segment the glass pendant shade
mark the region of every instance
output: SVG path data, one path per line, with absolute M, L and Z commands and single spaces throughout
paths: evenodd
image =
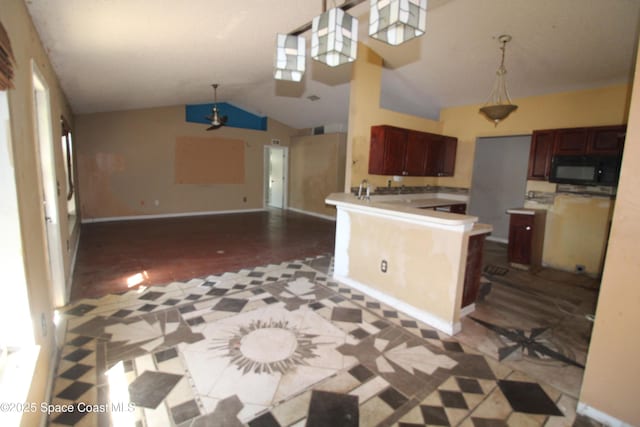
M 305 71 L 305 38 L 301 36 L 282 34 L 277 34 L 276 43 L 275 69 L 274 74 L 275 79 L 293 81 L 297 82 L 301 81 Z
M 357 53 L 357 43 L 358 23 L 357 19 L 346 13 L 341 8 L 333 8 L 312 19 L 312 31 L 311 54 L 312 58 L 333 67 L 346 63 L 355 61 Z
M 502 58 L 501 63 L 496 73 L 496 77 L 492 91 L 489 96 L 486 105 L 478 110 L 482 113 L 490 120 L 493 121 L 495 126 L 507 117 L 518 108 L 517 105 L 512 104 L 506 85 L 506 77 L 507 71 L 504 64 L 505 50 L 505 44 L 511 40 L 511 36 L 503 35 L 498 38 L 501 44 Z
M 392 45 L 398 45 L 413 38 L 423 35 L 426 28 L 426 18 L 427 0 L 371 0 L 370 9 L 369 36 Z

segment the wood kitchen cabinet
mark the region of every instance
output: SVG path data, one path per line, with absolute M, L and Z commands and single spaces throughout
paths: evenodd
M 541 266 L 546 216 L 546 211 L 538 209 L 517 209 L 507 211 L 510 215 L 508 243 L 508 261 L 513 267 L 525 269 L 536 269 Z
M 461 307 L 465 307 L 474 303 L 477 299 L 480 288 L 480 281 L 482 272 L 483 252 L 484 243 L 486 234 L 476 234 L 469 237 L 463 292 Z
M 532 137 L 529 160 L 528 171 L 528 179 L 533 180 L 548 180 L 551 166 L 551 161 L 553 153 L 555 133 L 554 131 L 534 131 Z
M 599 155 L 622 156 L 626 134 L 626 125 L 608 126 L 559 129 L 533 131 L 532 137 L 528 170 L 528 180 L 548 180 L 553 156 L 558 155 Z
M 416 176 L 453 176 L 455 169 L 455 161 L 457 142 L 457 138 L 383 125 L 371 127 L 371 132 L 369 164 L 369 173 L 379 175 Z

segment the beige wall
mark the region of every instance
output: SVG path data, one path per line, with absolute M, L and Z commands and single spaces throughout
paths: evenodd
M 453 325 L 459 321 L 463 279 L 462 270 L 465 264 L 468 236 L 462 232 L 427 226 L 360 213 L 348 212 L 350 222 L 348 252 L 348 277 L 428 313 L 445 323 Z M 381 260 L 387 260 L 388 269 L 386 273 L 380 270 Z
M 380 108 L 381 79 L 382 75 L 382 58 L 364 44 L 359 44 L 357 58 L 353 65 L 353 72 L 350 87 L 350 101 L 348 127 L 347 165 L 345 191 L 349 191 L 349 188 L 358 186 L 362 179 L 367 179 L 372 186 L 386 186 L 389 176 L 369 175 L 368 170 L 371 125 L 392 125 L 427 132 L 442 133 L 442 124 L 435 121 Z M 410 177 L 405 177 L 401 184 L 407 186 L 435 184 L 437 178 Z
M 638 333 L 640 325 L 640 287 L 637 282 L 640 275 L 640 265 L 638 254 L 638 244 L 640 238 L 640 157 L 640 61 L 637 65 L 623 161 L 611 232 L 601 287 L 580 399 L 582 403 L 633 425 L 640 425 L 640 410 L 637 405 L 640 392 L 640 366 L 637 361 L 640 348 Z
M 271 143 L 272 138 L 280 139 L 283 146 L 289 144 L 289 136 L 293 130 L 273 120 L 268 120 L 268 131 L 260 131 L 226 127 L 207 133 L 205 124 L 186 123 L 184 105 L 161 108 L 78 115 L 75 121 L 76 125 L 78 165 L 81 201 L 80 207 L 83 220 L 91 219 L 148 215 L 159 215 L 263 208 L 263 196 L 264 146 Z M 245 184 L 177 184 L 175 178 L 175 161 L 176 138 L 184 136 L 211 138 L 213 146 L 216 138 L 241 140 L 245 142 Z
M 336 212 L 334 207 L 326 205 L 324 201 L 329 194 L 343 191 L 344 185 L 346 146 L 346 135 L 341 133 L 320 135 L 292 137 L 289 152 L 289 192 L 288 201 L 289 207 L 309 212 L 335 217 Z
M 54 367 L 51 363 L 55 349 L 54 336 L 52 291 L 49 277 L 45 237 L 45 228 L 41 194 L 41 184 L 38 173 L 39 164 L 36 149 L 35 125 L 33 119 L 33 90 L 31 64 L 32 58 L 44 77 L 50 90 L 52 129 L 57 178 L 63 187 L 58 201 L 63 247 L 69 234 L 66 210 L 66 188 L 60 139 L 61 135 L 60 116 L 64 115 L 73 128 L 72 115 L 44 49 L 34 28 L 23 1 L 19 0 L 0 0 L 1 20 L 8 33 L 17 63 L 14 80 L 15 88 L 8 92 L 11 121 L 11 129 L 18 200 L 28 293 L 35 339 L 41 347 L 28 401 L 39 402 L 45 399 L 47 380 Z M 76 231 L 70 238 L 69 249 L 63 254 L 65 271 L 68 277 L 71 267 L 71 256 L 76 247 L 78 235 Z M 37 425 L 41 414 L 36 413 L 23 416 L 23 425 Z M 45 320 L 47 332 L 45 337 L 41 323 L 41 315 Z M 4 285 L 10 296 L 11 283 Z

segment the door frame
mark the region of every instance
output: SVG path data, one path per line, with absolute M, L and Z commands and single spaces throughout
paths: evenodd
M 38 196 L 41 201 L 41 216 L 43 227 L 43 237 L 46 247 L 47 269 L 51 284 L 53 307 L 62 307 L 67 303 L 69 293 L 67 287 L 64 265 L 64 257 L 62 241 L 61 217 L 60 216 L 58 194 L 60 188 L 56 170 L 54 143 L 58 143 L 58 139 L 53 139 L 53 124 L 50 97 L 50 90 L 46 80 L 33 59 L 31 63 L 33 91 L 33 127 L 37 164 L 36 172 L 38 176 Z
M 264 172 L 263 177 L 263 207 L 266 209 L 270 207 L 268 203 L 270 171 L 270 155 L 272 149 L 282 150 L 284 159 L 283 160 L 283 174 L 284 178 L 283 183 L 283 198 L 282 209 L 287 209 L 288 205 L 288 171 L 289 167 L 288 163 L 289 157 L 289 152 L 288 147 L 276 145 L 264 145 L 264 161 L 263 168 Z

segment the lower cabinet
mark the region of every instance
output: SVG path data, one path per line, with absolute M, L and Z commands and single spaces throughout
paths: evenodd
M 537 209 L 518 209 L 506 211 L 510 214 L 508 245 L 508 261 L 513 267 L 525 269 L 536 269 L 540 267 L 542 262 L 542 254 L 546 216 L 546 211 Z
M 461 306 L 464 307 L 474 303 L 477 299 L 480 288 L 480 281 L 482 272 L 483 256 L 483 250 L 486 234 L 477 234 L 469 237 L 464 284 L 462 300 Z

